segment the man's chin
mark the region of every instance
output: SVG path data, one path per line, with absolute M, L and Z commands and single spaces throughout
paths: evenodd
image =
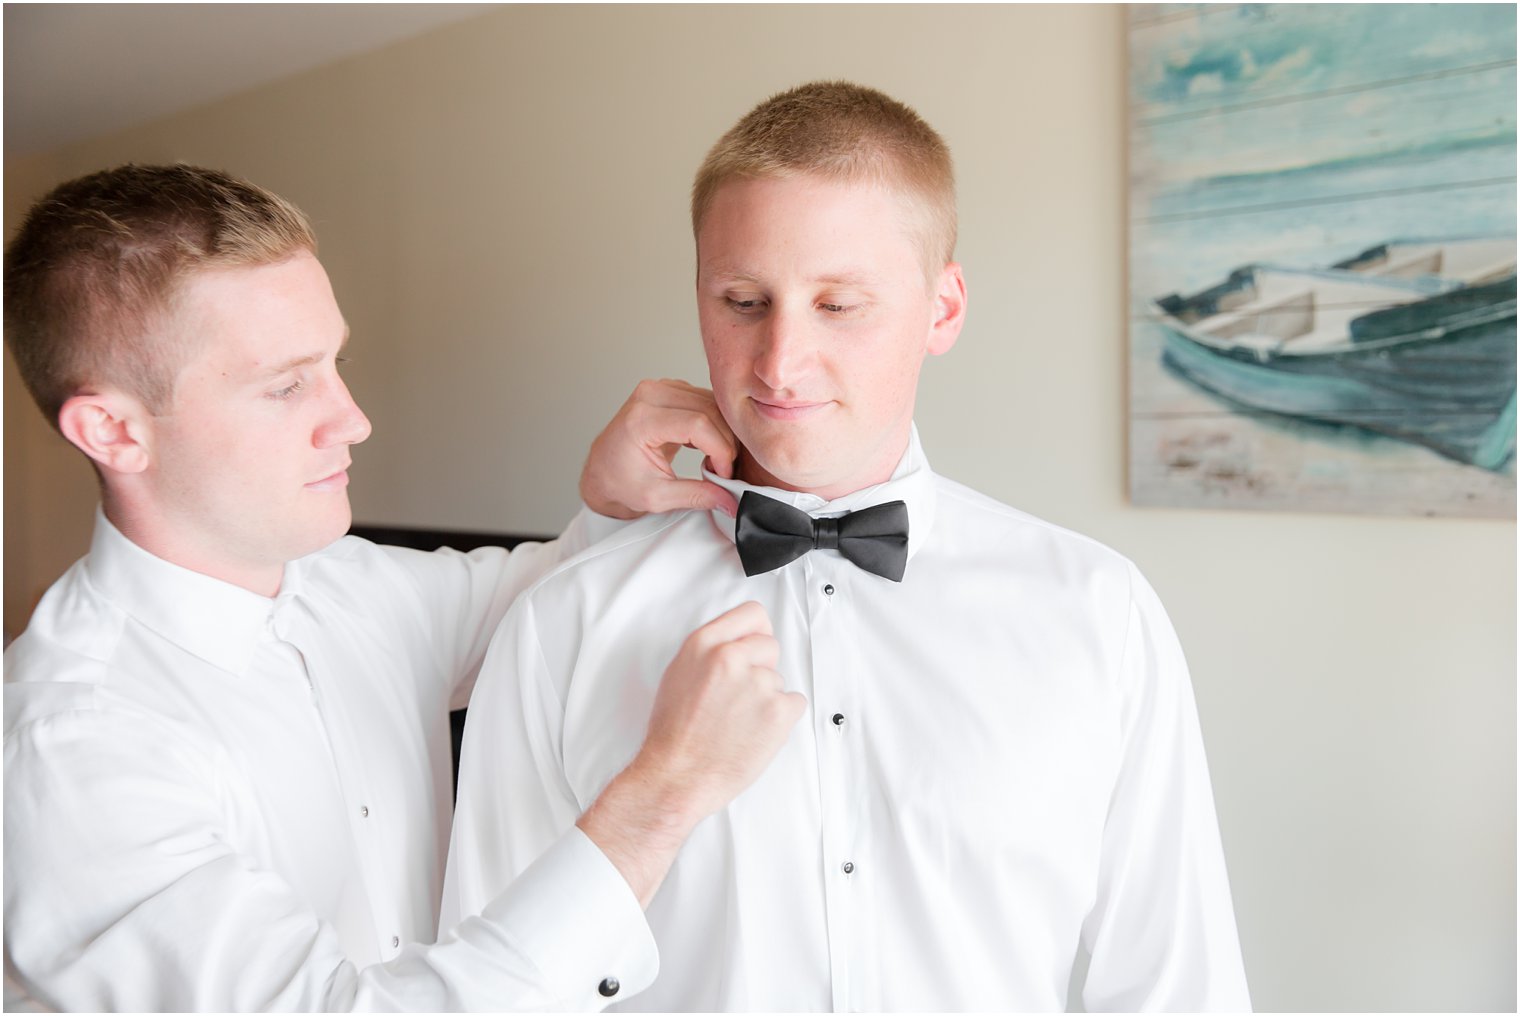
M 799 492 L 814 493 L 829 485 L 829 470 L 805 456 L 791 453 L 786 449 L 763 446 L 758 453 L 746 446 L 739 473 L 740 478 L 752 484 Z
M 292 541 L 292 549 L 298 552 L 288 555 L 291 560 L 318 552 L 333 544 L 347 534 L 352 524 L 352 514 L 345 499 L 343 511 L 334 515 L 319 525 L 315 525 L 298 539 Z

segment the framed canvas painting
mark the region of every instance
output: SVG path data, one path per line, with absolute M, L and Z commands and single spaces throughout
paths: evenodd
M 1516 307 L 1516 8 L 1512 5 L 1265 5 L 1148 5 L 1129 8 L 1130 348 L 1130 489 L 1135 504 L 1427 515 L 1506 516 L 1515 515 Z

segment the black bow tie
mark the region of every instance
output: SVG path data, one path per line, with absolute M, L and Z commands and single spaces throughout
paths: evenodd
M 814 549 L 837 549 L 845 558 L 861 568 L 900 583 L 906 567 L 908 539 L 908 513 L 906 504 L 900 499 L 836 517 L 816 519 L 777 500 L 746 490 L 739 501 L 736 528 L 736 545 L 747 577 L 778 569 Z

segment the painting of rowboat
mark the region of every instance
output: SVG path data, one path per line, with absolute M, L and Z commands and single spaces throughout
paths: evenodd
M 1151 5 L 1130 8 L 1130 487 L 1136 504 L 1403 514 L 1513 517 L 1515 513 L 1516 357 L 1516 13 L 1512 5 Z

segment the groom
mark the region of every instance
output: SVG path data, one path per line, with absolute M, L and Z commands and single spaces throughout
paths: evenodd
M 635 751 L 680 633 L 711 611 L 757 599 L 773 619 L 785 684 L 811 704 L 771 767 L 737 799 L 697 826 L 647 913 L 663 958 L 661 978 L 624 1008 L 659 1010 L 1062 1010 L 1079 943 L 1092 955 L 1082 1000 L 1090 1010 L 1241 1010 L 1249 1005 L 1204 753 L 1185 660 L 1159 601 L 1136 567 L 1114 551 L 989 499 L 933 472 L 912 421 L 917 379 L 926 357 L 947 352 L 959 337 L 967 308 L 966 282 L 953 254 L 957 222 L 949 150 L 913 110 L 872 89 L 839 82 L 804 85 L 759 104 L 712 148 L 693 187 L 698 315 L 716 401 L 742 445 L 735 478 L 709 477 L 741 498 L 738 523 L 708 510 L 641 520 L 550 575 L 509 611 L 484 663 L 466 735 L 444 913 L 470 915 L 549 846 Z

